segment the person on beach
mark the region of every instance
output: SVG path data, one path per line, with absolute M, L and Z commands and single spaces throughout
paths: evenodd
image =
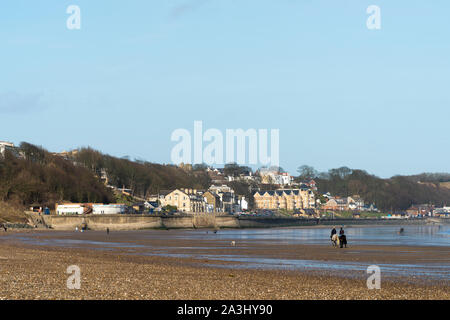
M 332 238 L 334 234 L 338 233 L 337 232 L 334 226 L 333 229 L 332 228 L 330 238 Z
M 344 235 L 344 230 L 342 226 L 340 229 L 339 235 Z
M 109 234 L 109 228 L 106 229 L 107 234 Z

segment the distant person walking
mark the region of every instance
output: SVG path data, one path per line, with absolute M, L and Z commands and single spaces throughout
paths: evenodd
M 109 228 L 106 229 L 107 234 L 109 234 Z

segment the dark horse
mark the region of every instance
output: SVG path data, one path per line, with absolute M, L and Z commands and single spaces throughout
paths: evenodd
M 343 234 L 339 236 L 339 240 L 340 248 L 343 248 L 345 246 L 346 249 L 347 245 L 347 240 L 345 234 Z
M 0 223 L 0 228 L 3 228 L 5 232 L 7 232 L 7 228 L 6 224 L 2 223 Z

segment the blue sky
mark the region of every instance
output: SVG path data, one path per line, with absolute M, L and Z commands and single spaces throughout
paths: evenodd
M 171 133 L 178 128 L 193 130 L 194 120 L 202 120 L 204 128 L 233 129 L 280 129 L 280 165 L 293 174 L 301 164 L 309 164 L 322 171 L 345 165 L 354 168 L 360 168 L 383 177 L 424 172 L 450 172 L 449 124 L 450 114 L 450 26 L 448 1 L 380 0 L 204 0 L 116 1 L 58 0 L 26 1 L 1 1 L 0 10 L 0 139 L 15 142 L 25 141 L 41 145 L 54 152 L 89 145 L 109 154 L 165 163 L 170 163 L 170 152 L 175 143 L 170 140 Z M 66 29 L 67 7 L 74 4 L 81 8 L 81 30 Z M 368 30 L 366 7 L 377 4 L 381 9 L 381 30 Z

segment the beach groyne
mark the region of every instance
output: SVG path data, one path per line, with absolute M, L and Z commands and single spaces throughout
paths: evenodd
M 450 219 L 414 219 L 408 220 L 388 219 L 313 219 L 282 217 L 265 217 L 245 216 L 217 215 L 205 213 L 190 215 L 158 215 L 140 214 L 126 215 L 121 214 L 113 215 L 77 215 L 72 216 L 50 215 L 41 216 L 47 227 L 57 230 L 73 230 L 77 227 L 79 228 L 86 227 L 92 230 L 104 230 L 108 228 L 112 230 L 166 229 L 185 229 L 208 228 L 261 228 L 284 227 L 328 225 L 394 225 L 427 224 L 431 223 L 438 224 L 450 224 Z

